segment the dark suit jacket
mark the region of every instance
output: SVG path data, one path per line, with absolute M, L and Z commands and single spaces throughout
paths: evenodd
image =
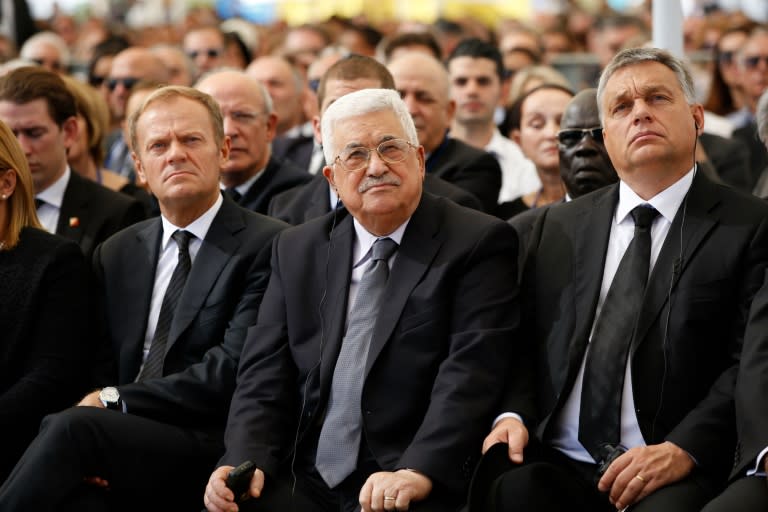
M 254 182 L 238 203 L 240 206 L 262 214 L 267 214 L 270 201 L 275 195 L 311 181 L 312 175 L 293 164 L 291 161 L 279 159 L 273 156 L 269 161 L 261 176 Z
M 502 182 L 502 172 L 497 160 L 487 152 L 473 147 L 457 139 L 446 137 L 441 145 L 430 156 L 426 163 L 427 173 L 433 175 L 451 183 L 469 192 L 479 199 L 485 212 L 494 214 L 498 203 L 500 189 Z
M 306 172 L 309 167 L 314 147 L 314 136 L 308 136 L 290 137 L 280 136 L 274 138 L 272 142 L 272 152 L 273 156 L 282 160 L 288 159 L 300 169 Z
M 510 360 L 518 321 L 515 278 L 516 236 L 508 224 L 426 193 L 406 229 L 392 269 L 365 366 L 365 381 L 361 402 L 364 438 L 380 467 L 389 472 L 398 468 L 416 468 L 450 490 L 461 492 L 469 478 L 492 417 L 500 388 Z M 251 459 L 271 475 L 291 452 L 298 428 L 300 438 L 318 436 L 317 424 L 327 405 L 333 373 L 344 330 L 354 235 L 352 217 L 341 212 L 334 230 L 331 214 L 285 231 L 276 239 L 272 260 L 272 275 L 256 325 L 249 330 L 227 427 L 225 465 Z
M 732 138 L 740 141 L 747 145 L 749 152 L 750 183 L 749 184 L 750 190 L 754 187 L 762 171 L 768 164 L 768 151 L 763 143 L 758 139 L 756 123 L 753 121 L 746 126 L 734 130 Z
M 94 255 L 94 267 L 102 287 L 108 341 L 117 360 L 117 383 L 122 397 L 131 413 L 174 424 L 192 427 L 211 426 L 221 431 L 234 384 L 234 375 L 247 327 L 254 323 L 269 276 L 269 259 L 272 239 L 285 225 L 279 221 L 242 209 L 226 197 L 195 259 L 171 325 L 162 377 L 134 383 L 142 361 L 142 352 L 162 232 L 161 220 L 157 218 L 142 222 L 120 232 L 98 247 Z
M 753 180 L 750 170 L 749 149 L 743 141 L 735 138 L 731 139 L 703 132 L 698 138 L 708 156 L 720 179 L 725 183 L 745 192 L 752 192 Z
M 65 239 L 34 228 L 23 228 L 19 245 L 10 250 L 0 251 L 0 337 L 0 428 L 4 440 L 0 449 L 0 483 L 4 480 L 28 444 L 37 433 L 42 416 L 70 406 L 85 394 L 91 384 L 86 378 L 89 368 L 89 344 L 93 320 L 91 313 L 92 290 L 90 286 L 88 265 L 77 245 Z
M 317 174 L 306 184 L 286 191 L 275 196 L 270 203 L 268 214 L 293 225 L 297 225 L 326 214 L 331 210 L 330 206 L 329 185 L 326 179 L 322 174 Z M 456 186 L 432 175 L 426 174 L 423 186 L 425 191 L 438 196 L 445 197 L 460 205 L 477 210 L 481 210 L 480 202 L 475 196 Z
M 145 208 L 138 200 L 108 189 L 79 175 L 73 169 L 63 197 L 56 233 L 78 243 L 89 262 L 96 246 L 118 231 L 146 218 Z
M 638 323 L 636 339 L 630 349 L 634 401 L 640 428 L 646 442 L 653 445 L 669 439 L 694 457 L 702 470 L 723 478 L 732 458 L 734 437 L 733 392 L 737 365 L 749 302 L 762 282 L 768 256 L 768 205 L 762 201 L 722 185 L 715 185 L 700 173 L 696 175 L 685 204 L 680 207 L 650 277 Z M 563 205 L 544 210 L 533 230 L 522 286 L 521 299 L 527 324 L 525 338 L 536 358 L 535 395 L 530 388 L 509 388 L 507 409 L 531 416 L 539 437 L 567 399 L 585 353 L 599 295 L 611 223 L 618 198 L 618 185 L 612 185 Z
M 745 475 L 747 470 L 752 469 L 760 452 L 768 446 L 768 414 L 766 407 L 768 392 L 768 275 L 767 272 L 765 283 L 756 295 L 751 308 L 748 325 L 745 333 L 744 344 L 736 386 L 735 401 L 738 435 L 738 440 L 731 477 L 734 478 Z

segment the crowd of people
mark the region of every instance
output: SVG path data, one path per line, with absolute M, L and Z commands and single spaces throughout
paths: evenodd
M 488 512 L 588 510 L 714 512 L 768 508 L 768 327 L 768 28 L 733 13 L 686 21 L 684 35 L 691 61 L 650 45 L 648 17 L 580 12 L 531 24 L 505 20 L 494 30 L 467 21 L 377 26 L 336 18 L 315 25 L 259 27 L 196 9 L 181 26 L 163 26 L 138 34 L 91 19 L 73 32 L 60 21 L 0 38 L 0 424 L 5 435 L 0 454 L 0 511 L 119 511 L 123 510 Z M 587 63 L 574 74 L 562 65 L 572 59 Z

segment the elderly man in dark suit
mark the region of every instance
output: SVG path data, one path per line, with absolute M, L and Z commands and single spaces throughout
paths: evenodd
M 319 113 L 315 120 L 317 139 L 323 140 L 319 128 L 323 113 L 334 101 L 348 93 L 367 88 L 385 88 L 394 89 L 393 77 L 384 66 L 374 59 L 358 55 L 352 55 L 336 62 L 324 75 L 318 88 Z M 277 195 L 271 203 L 269 209 L 270 215 L 295 225 L 323 215 L 341 206 L 338 196 L 330 189 L 326 179 L 319 172 L 313 180 L 305 185 Z M 475 195 L 457 186 L 434 175 L 427 173 L 424 178 L 424 189 L 433 194 L 448 198 L 461 205 L 480 210 L 483 206 Z
M 60 77 L 54 73 L 37 67 L 25 67 L 13 71 L 0 79 L 0 119 L 12 129 L 24 151 L 32 172 L 36 193 L 37 213 L 44 228 L 78 243 L 89 259 L 97 245 L 119 230 L 145 218 L 144 208 L 137 200 L 113 191 L 84 178 L 69 168 L 67 161 L 67 150 L 77 137 L 76 105 L 75 100 Z
M 365 89 L 343 96 L 327 109 L 321 123 L 327 164 L 323 173 L 345 204 L 345 211 L 332 213 L 287 231 L 276 240 L 272 259 L 273 271 L 257 324 L 249 330 L 227 427 L 225 454 L 206 487 L 205 503 L 210 511 L 234 510 L 234 495 L 224 483 L 231 468 L 248 459 L 255 464 L 249 493 L 254 499 L 240 503 L 240 510 L 353 510 L 361 504 L 363 510 L 458 510 L 486 428 L 509 368 L 518 320 L 515 281 L 516 236 L 506 223 L 422 191 L 424 153 L 406 107 L 395 90 Z
M 229 157 L 230 141 L 223 133 L 222 116 L 214 99 L 194 89 L 174 86 L 156 90 L 129 119 L 136 169 L 158 199 L 162 216 L 125 229 L 99 246 L 94 256 L 94 265 L 103 293 L 106 339 L 117 358 L 118 373 L 111 386 L 89 393 L 76 408 L 45 418 L 39 434 L 0 491 L 0 510 L 83 510 L 87 501 L 91 510 L 134 510 L 147 508 L 188 511 L 200 506 L 200 491 L 222 449 L 224 423 L 235 381 L 235 372 L 248 325 L 254 324 L 269 274 L 269 257 L 272 238 L 285 224 L 238 207 L 219 191 L 219 170 Z
M 218 102 L 223 114 L 225 134 L 231 138 L 232 146 L 229 160 L 222 168 L 221 180 L 226 192 L 241 206 L 266 215 L 271 198 L 279 193 L 310 181 L 313 176 L 289 161 L 278 158 L 272 154 L 270 144 L 274 137 L 277 117 L 273 110 L 272 101 L 264 85 L 240 71 L 222 70 L 207 74 L 196 84 L 196 88 L 210 95 Z
M 539 364 L 531 368 L 535 392 L 509 386 L 502 412 L 485 443 L 486 460 L 501 451 L 511 467 L 499 476 L 486 478 L 485 493 L 474 483 L 475 510 L 569 510 L 575 505 L 584 510 L 699 511 L 727 477 L 734 446 L 733 388 L 745 321 L 751 298 L 762 283 L 768 257 L 768 204 L 710 180 L 695 168 L 694 141 L 703 127 L 703 108 L 695 102 L 691 75 L 683 63 L 661 49 L 633 49 L 620 52 L 602 74 L 597 94 L 606 146 L 621 182 L 544 212 L 534 227 L 521 288 L 521 303 L 527 308 L 524 338 Z
M 408 106 L 416 126 L 420 142 L 424 147 L 427 155 L 426 170 L 428 174 L 439 177 L 468 191 L 480 199 L 486 213 L 495 214 L 502 182 L 502 171 L 494 155 L 448 136 L 448 131 L 453 120 L 456 105 L 449 92 L 450 86 L 448 73 L 443 64 L 436 59 L 421 52 L 410 52 L 399 57 L 387 65 L 395 80 L 395 86 Z

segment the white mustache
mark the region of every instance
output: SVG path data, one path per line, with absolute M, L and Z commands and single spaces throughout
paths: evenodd
M 373 187 L 380 185 L 390 185 L 399 186 L 402 182 L 394 175 L 389 173 L 385 173 L 379 176 L 369 176 L 363 179 L 358 188 L 358 193 L 363 193 Z

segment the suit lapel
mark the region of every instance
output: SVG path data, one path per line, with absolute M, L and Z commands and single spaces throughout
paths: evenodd
M 159 218 L 137 233 L 134 241 L 137 246 L 137 250 L 130 249 L 125 253 L 137 256 L 123 259 L 124 269 L 120 272 L 125 278 L 125 292 L 119 307 L 122 309 L 120 317 L 127 320 L 120 323 L 123 333 L 117 337 L 125 341 L 125 345 L 121 348 L 122 355 L 120 359 L 120 383 L 129 382 L 136 378 L 141 364 L 144 340 L 146 331 L 157 264 L 162 230 L 161 222 Z
M 69 180 L 63 196 L 56 230 L 56 234 L 77 242 L 79 245 L 85 232 L 83 223 L 87 221 L 86 215 L 88 199 L 87 194 L 84 193 L 80 184 L 80 180 L 84 179 L 76 175 L 76 171 L 71 170 Z
M 599 195 L 591 206 L 581 212 L 581 218 L 577 220 L 577 231 L 572 238 L 577 245 L 575 250 L 576 258 L 574 265 L 576 322 L 574 330 L 575 341 L 571 344 L 569 371 L 574 376 L 579 367 L 589 338 L 600 293 L 609 238 L 618 196 L 618 186 L 613 186 L 603 194 Z
M 329 390 L 335 365 L 340 349 L 345 327 L 349 286 L 351 277 L 352 255 L 352 245 L 354 237 L 354 232 L 351 215 L 345 215 L 331 233 L 328 243 L 318 247 L 315 259 L 322 264 L 318 269 L 324 273 L 325 298 L 321 306 L 321 312 L 324 324 L 328 330 L 327 334 L 323 333 L 320 374 L 320 397 L 329 397 Z
M 435 255 L 441 245 L 439 234 L 442 227 L 442 218 L 433 201 L 423 194 L 421 203 L 413 215 L 406 229 L 391 272 L 392 279 L 390 279 L 382 297 L 380 309 L 376 322 L 366 363 L 365 375 L 366 379 L 373 364 L 390 337 L 414 288 L 428 270 Z
M 309 182 L 307 187 L 311 187 L 310 201 L 304 217 L 305 221 L 324 215 L 331 211 L 330 204 L 330 191 L 328 183 L 324 176 L 321 174 L 315 177 L 313 181 Z
M 711 210 L 718 204 L 719 200 L 713 189 L 713 184 L 699 172 L 695 177 L 687 197 L 680 206 L 667 235 L 648 282 L 641 311 L 639 316 L 632 349 L 635 350 L 662 309 L 697 249 L 711 229 L 716 225 L 717 219 Z M 682 252 L 680 245 L 682 239 Z
M 171 324 L 166 351 L 170 349 L 200 311 L 220 273 L 240 245 L 240 240 L 234 235 L 246 227 L 236 205 L 229 201 L 224 201 L 219 211 L 213 221 L 196 257 L 189 275 Z

